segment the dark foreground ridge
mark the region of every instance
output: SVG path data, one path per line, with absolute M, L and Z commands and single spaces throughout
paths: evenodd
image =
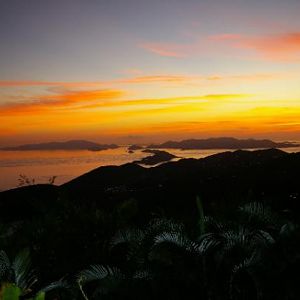
M 300 285 L 298 273 L 300 266 L 300 233 L 299 229 L 300 211 L 300 187 L 299 183 L 300 153 L 288 153 L 275 149 L 267 150 L 226 152 L 199 159 L 183 159 L 148 168 L 132 163 L 116 166 L 99 167 L 61 186 L 47 185 L 35 185 L 18 188 L 0 193 L 0 247 L 6 252 L 0 251 L 0 282 L 6 283 L 1 287 L 6 292 L 9 283 L 14 283 L 12 289 L 20 286 L 28 299 L 46 286 L 46 300 L 106 299 L 123 300 L 131 299 L 144 300 L 166 299 L 179 300 L 296 300 L 300 299 Z M 17 254 L 21 249 L 29 249 L 36 274 L 23 272 L 25 263 L 28 271 L 28 251 Z M 28 289 L 28 281 L 18 281 L 20 273 L 23 279 L 38 274 L 38 280 Z
M 247 139 L 238 139 L 230 137 L 219 137 L 221 138 L 197 139 L 190 139 L 177 142 L 178 141 L 170 141 L 160 144 L 152 144 L 147 147 L 150 148 L 155 148 L 160 149 L 158 148 L 180 149 L 184 150 L 191 149 L 247 149 L 270 148 L 282 148 L 295 147 L 300 145 L 292 142 L 276 142 L 269 140 L 263 139 L 265 140 Z
M 1 150 L 10 151 L 19 151 L 42 150 L 83 150 L 98 151 L 118 148 L 118 146 L 114 144 L 100 144 L 88 141 L 82 140 L 69 140 L 71 141 L 61 142 L 53 142 L 34 144 L 29 144 L 12 147 L 6 147 L 1 149 Z
M 106 166 L 97 168 L 60 186 L 46 185 L 29 186 L 5 191 L 0 193 L 0 216 L 11 218 L 5 209 L 1 209 L 3 205 L 11 208 L 16 207 L 15 214 L 19 209 L 20 205 L 25 208 L 28 202 L 28 216 L 34 212 L 29 209 L 31 200 L 43 194 L 43 206 L 51 205 L 51 198 L 55 198 L 58 194 L 63 193 L 69 197 L 75 202 L 79 201 L 85 205 L 95 205 L 99 207 L 113 207 L 117 202 L 132 198 L 137 199 L 146 210 L 157 206 L 175 214 L 182 214 L 183 210 L 177 209 L 181 207 L 188 212 L 194 204 L 195 195 L 201 195 L 210 209 L 232 208 L 249 196 L 273 202 L 282 207 L 292 207 L 299 205 L 300 189 L 298 178 L 298 174 L 300 167 L 300 153 L 288 153 L 275 149 L 251 151 L 238 150 L 233 152 L 226 152 L 199 159 L 184 159 L 174 162 L 170 162 L 151 168 L 145 168 L 135 163 L 130 163 L 119 166 Z
M 183 213 L 182 209 L 188 213 L 194 204 L 195 195 L 201 195 L 208 207 L 219 209 L 234 207 L 251 193 L 256 199 L 270 199 L 283 207 L 299 204 L 293 197 L 299 197 L 300 188 L 298 182 L 298 171 L 300 167 L 300 153 L 291 154 L 275 149 L 268 150 L 246 151 L 239 150 L 234 152 L 227 152 L 214 155 L 201 159 L 182 159 L 176 162 L 169 162 L 153 168 L 144 168 L 138 165 L 131 163 L 120 166 L 114 166 L 100 167 L 69 182 L 57 189 L 64 190 L 83 201 L 89 201 L 97 197 L 99 202 L 106 206 L 114 205 L 115 201 L 120 201 L 130 198 L 140 199 L 141 205 L 154 207 L 158 206 L 178 215 Z

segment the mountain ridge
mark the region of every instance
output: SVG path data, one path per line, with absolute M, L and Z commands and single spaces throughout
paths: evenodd
M 169 141 L 159 144 L 150 144 L 147 148 L 159 149 L 163 148 L 174 149 L 188 150 L 195 149 L 228 149 L 232 150 L 237 149 L 248 149 L 271 148 L 281 148 L 296 147 L 300 145 L 292 142 L 275 142 L 271 140 L 267 139 L 257 140 L 259 139 L 239 139 L 231 137 L 217 137 L 219 138 L 195 139 L 188 139 L 180 141 Z
M 118 148 L 118 145 L 114 144 L 100 144 L 92 142 L 85 140 L 68 140 L 70 141 L 60 142 L 51 142 L 31 144 L 27 144 L 11 147 L 5 147 L 0 149 L 0 150 L 9 151 L 20 151 L 41 150 L 82 150 L 99 151 L 109 149 L 113 149 Z
M 18 209 L 13 212 L 22 219 L 26 210 L 29 216 L 35 213 L 31 203 L 43 203 L 43 210 L 51 207 L 53 201 L 61 195 L 67 196 L 73 204 L 93 207 L 110 211 L 118 204 L 129 199 L 135 199 L 142 210 L 141 217 L 146 216 L 153 210 L 163 211 L 168 215 L 178 215 L 184 211 L 186 216 L 195 213 L 194 202 L 197 195 L 201 196 L 208 211 L 218 209 L 230 210 L 230 208 L 238 205 L 251 194 L 258 201 L 271 199 L 273 204 L 282 208 L 292 209 L 296 213 L 300 207 L 300 192 L 298 180 L 298 171 L 300 167 L 300 153 L 289 153 L 276 149 L 251 151 L 239 150 L 233 152 L 229 151 L 198 159 L 182 159 L 178 161 L 168 162 L 158 166 L 149 168 L 143 167 L 134 163 L 129 163 L 119 166 L 105 166 L 97 168 L 74 179 L 60 186 L 42 185 L 34 185 L 0 192 L 0 213 L 9 211 L 14 207 Z

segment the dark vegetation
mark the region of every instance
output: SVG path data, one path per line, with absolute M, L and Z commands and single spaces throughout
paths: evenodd
M 197 139 L 191 139 L 180 141 L 168 141 L 164 143 L 160 144 L 154 144 L 147 146 L 150 148 L 158 148 L 180 149 L 184 150 L 191 149 L 247 149 L 270 148 L 281 148 L 296 147 L 300 145 L 292 142 L 276 142 L 266 139 L 262 140 L 250 139 L 238 139 L 230 137 L 221 137 L 219 138 Z
M 18 180 L 18 187 L 33 185 L 37 184 L 34 178 L 30 178 L 24 174 L 20 174 Z M 47 183 L 50 184 L 54 184 L 57 177 L 58 176 L 51 176 L 50 178 L 49 176 Z
M 0 193 L 0 215 L 1 219 L 0 238 L 0 266 L 1 296 L 8 289 L 18 287 L 23 298 L 43 297 L 46 292 L 46 299 L 165 299 L 250 300 L 258 299 L 287 300 L 300 299 L 300 232 L 299 228 L 300 206 L 300 186 L 299 181 L 300 153 L 288 154 L 279 150 L 272 149 L 251 152 L 247 151 L 228 152 L 201 159 L 185 159 L 164 164 L 154 168 L 144 168 L 135 164 L 98 168 L 61 186 L 49 185 L 32 185 Z M 32 261 L 30 265 L 29 252 Z

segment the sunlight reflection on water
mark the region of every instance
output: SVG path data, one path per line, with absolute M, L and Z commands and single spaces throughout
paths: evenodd
M 54 184 L 61 184 L 70 180 L 80 175 L 98 167 L 108 165 L 119 165 L 138 160 L 150 154 L 139 151 L 129 154 L 126 147 L 119 147 L 121 148 L 95 152 L 85 150 L 73 151 L 0 151 L 0 190 L 3 190 L 16 187 L 18 183 L 19 174 L 24 174 L 30 178 L 34 178 L 36 183 L 45 183 L 53 176 L 58 176 Z M 229 151 L 225 149 L 197 150 L 184 150 L 164 149 L 180 158 L 202 158 L 217 153 Z M 300 148 L 287 148 L 283 151 L 290 152 L 299 152 Z

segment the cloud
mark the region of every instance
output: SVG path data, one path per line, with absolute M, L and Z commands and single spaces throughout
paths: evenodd
M 136 76 L 141 73 L 131 73 L 132 77 L 105 81 L 99 82 L 67 82 L 45 81 L 16 81 L 12 80 L 8 81 L 0 81 L 0 88 L 27 87 L 47 87 L 51 88 L 55 90 L 55 88 L 62 89 L 68 89 L 73 88 L 71 89 L 82 88 L 96 88 L 100 86 L 104 86 L 115 84 L 134 83 L 132 84 L 145 83 L 173 82 L 179 82 L 186 81 L 190 76 L 184 75 L 180 75 L 160 74 L 154 75 Z
M 230 34 L 226 34 L 211 36 L 210 39 L 214 41 L 221 42 L 226 42 L 230 45 L 235 48 L 248 49 L 254 50 L 257 54 L 263 58 L 270 60 L 283 61 L 300 61 L 300 32 L 291 32 L 293 33 L 275 34 L 268 35 L 262 36 L 250 36 Z
M 13 134 L 39 134 L 43 135 L 47 133 L 64 135 L 73 131 L 95 135 L 100 134 L 106 135 L 113 134 L 130 134 L 137 135 L 151 134 L 160 135 L 169 133 L 177 135 L 180 131 L 184 134 L 202 132 L 208 134 L 216 132 L 242 132 L 242 127 L 246 127 L 255 132 L 260 132 L 277 129 L 285 132 L 292 129 L 300 129 L 299 124 L 300 108 L 295 106 L 290 108 L 280 107 L 260 106 L 262 101 L 252 101 L 254 95 L 240 94 L 213 94 L 175 97 L 126 99 L 124 91 L 120 90 L 63 90 L 49 96 L 29 97 L 18 102 L 0 105 L 0 116 L 3 121 L 2 129 Z M 271 124 L 273 120 L 279 121 Z
M 0 81 L 0 88 L 27 87 L 48 87 L 51 91 L 55 91 L 63 89 L 73 89 L 92 88 L 96 88 L 100 86 L 106 86 L 118 84 L 133 84 L 156 83 L 165 83 L 163 82 L 171 83 L 169 82 L 178 83 L 183 82 L 188 80 L 192 78 L 200 78 L 200 76 L 177 75 L 167 74 L 148 75 L 142 76 L 137 76 L 140 73 L 133 73 L 130 75 L 137 75 L 135 76 L 126 78 L 111 80 L 104 81 L 100 82 L 70 82 L 32 81 L 12 81 L 14 80 L 6 81 Z
M 122 134 L 136 134 L 135 130 L 140 130 L 142 135 L 144 129 L 147 131 L 154 124 L 158 124 L 165 119 L 169 121 L 193 119 L 210 115 L 216 116 L 216 108 L 223 105 L 229 105 L 234 102 L 239 100 L 243 95 L 228 94 L 206 95 L 179 97 L 165 98 L 123 99 L 124 95 L 122 91 L 116 90 L 97 90 L 95 91 L 64 91 L 59 94 L 48 96 L 44 95 L 13 103 L 8 103 L 0 105 L 0 116 L 4 124 L 2 129 L 8 132 L 14 130 L 16 134 L 66 134 L 72 131 L 94 133 L 99 132 L 106 134 L 117 132 L 122 132 Z
M 161 56 L 179 58 L 183 58 L 193 56 L 206 55 L 224 56 L 233 55 L 236 57 L 251 58 L 255 57 L 260 59 L 276 61 L 300 61 L 300 32 L 288 32 L 286 33 L 277 33 L 266 35 L 254 36 L 230 33 L 226 33 L 195 38 L 189 43 L 172 43 L 146 42 L 139 45 L 142 48 L 157 55 Z M 249 50 L 254 52 L 252 53 L 248 51 L 236 53 L 231 53 L 232 49 L 240 50 Z
M 0 115 L 4 116 L 23 115 L 34 115 L 46 113 L 69 111 L 77 111 L 99 109 L 114 109 L 118 111 L 133 111 L 155 109 L 169 109 L 177 106 L 199 104 L 211 105 L 212 101 L 224 101 L 228 102 L 229 101 L 247 97 L 250 95 L 234 94 L 218 94 L 191 96 L 187 96 L 166 98 L 124 99 L 125 92 L 121 90 L 107 90 L 84 90 L 86 91 L 63 90 L 58 94 L 48 96 L 42 95 L 34 98 L 30 97 L 18 102 L 11 102 L 0 105 Z
M 131 69 L 127 69 L 120 72 L 118 73 L 125 74 L 133 75 L 137 76 L 135 75 L 139 75 L 143 74 L 143 71 L 141 69 L 135 68 L 129 68 Z
M 125 79 L 120 80 L 117 82 L 122 83 L 133 83 L 137 84 L 142 83 L 166 83 L 164 82 L 171 83 L 181 83 L 191 79 L 191 78 L 195 78 L 193 76 L 179 75 L 151 75 L 147 76 L 142 76 Z
M 10 114 L 8 115 L 17 114 L 33 114 L 58 110 L 65 109 L 65 108 L 72 109 L 76 109 L 77 106 L 81 106 L 84 104 L 92 104 L 90 103 L 99 104 L 104 103 L 113 99 L 123 96 L 124 92 L 120 90 L 96 90 L 74 91 L 67 91 L 65 90 L 58 94 L 46 96 L 44 95 L 33 98 L 35 99 L 30 98 L 19 102 L 5 103 L 0 106 L 0 114 L 3 115 Z
M 213 35 L 208 38 L 211 40 L 217 41 L 230 40 L 237 40 L 241 38 L 241 35 L 237 34 L 221 34 L 217 35 Z
M 138 45 L 139 47 L 144 49 L 149 52 L 153 53 L 160 56 L 166 57 L 181 58 L 185 58 L 193 56 L 205 55 L 209 55 L 217 53 L 218 55 L 220 49 L 215 48 L 216 43 L 214 39 L 209 36 L 197 36 L 193 34 L 190 35 L 191 39 L 190 42 L 181 43 L 157 42 L 143 42 Z
M 142 43 L 138 46 L 144 49 L 157 55 L 167 57 L 182 58 L 187 56 L 186 45 L 177 44 L 165 43 L 153 42 L 151 42 L 147 43 Z
M 92 87 L 96 87 L 104 84 L 101 82 L 96 81 L 92 82 L 69 82 L 49 81 L 16 81 L 10 80 L 12 81 L 0 81 L 0 87 L 26 87 L 43 86 L 47 87 L 53 86 L 57 87 L 74 88 Z
M 238 42 L 237 46 L 252 49 L 256 51 L 265 58 L 267 59 L 283 61 L 300 61 L 300 33 L 289 33 L 289 34 L 252 38 L 243 38 Z
M 134 77 L 125 79 L 116 80 L 115 83 L 126 84 L 172 84 L 180 86 L 188 84 L 195 84 L 199 85 L 200 83 L 204 84 L 205 82 L 222 81 L 227 82 L 232 81 L 235 83 L 238 81 L 244 81 L 253 82 L 258 81 L 271 80 L 285 78 L 291 76 L 291 74 L 281 73 L 254 73 L 252 74 L 236 74 L 228 75 L 230 74 L 222 75 L 224 74 L 206 75 L 198 75 L 176 74 L 162 74 L 143 76 Z
M 92 90 L 100 87 L 112 89 L 115 86 L 126 84 L 130 85 L 156 84 L 169 84 L 181 86 L 187 84 L 196 84 L 212 81 L 226 81 L 231 80 L 254 81 L 269 80 L 281 78 L 287 78 L 288 74 L 280 73 L 255 73 L 253 74 L 233 74 L 231 75 L 227 74 L 199 75 L 177 74 L 157 74 L 140 76 L 136 76 L 98 82 L 97 81 L 87 82 L 68 82 L 46 81 L 16 81 L 12 80 L 6 81 L 0 81 L 0 88 L 16 88 L 21 87 L 30 88 L 40 87 L 45 88 L 45 91 L 58 94 L 66 93 L 66 94 L 70 93 L 72 97 L 76 95 L 78 90 L 78 94 L 88 92 L 88 97 L 94 94 Z M 9 97 L 13 98 L 18 97 L 14 95 Z M 87 89 L 92 89 L 89 93 Z M 30 93 L 30 90 L 26 93 L 26 94 Z M 72 89 L 75 92 L 71 92 Z
M 157 42 L 145 42 L 138 45 L 141 48 L 160 56 L 178 58 L 184 58 L 190 56 L 208 53 L 210 51 L 208 43 L 204 43 L 202 38 L 196 38 L 188 43 L 179 43 Z

